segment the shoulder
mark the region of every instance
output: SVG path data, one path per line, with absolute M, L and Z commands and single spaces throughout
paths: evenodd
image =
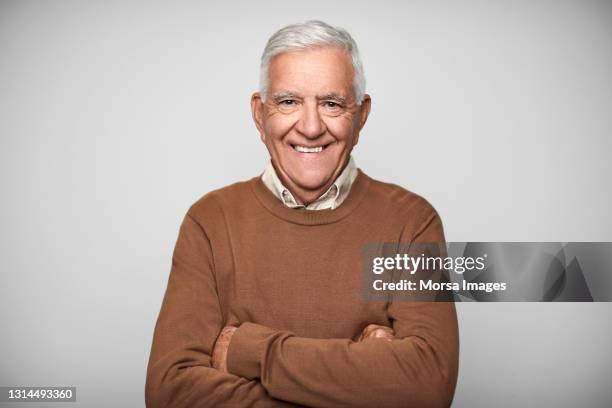
M 371 199 L 385 204 L 395 211 L 415 213 L 432 213 L 436 211 L 432 204 L 424 197 L 410 190 L 396 184 L 385 182 L 369 177 L 370 184 L 369 195 Z
M 368 201 L 377 208 L 384 210 L 385 216 L 395 218 L 399 221 L 412 224 L 416 227 L 428 222 L 435 218 L 439 218 L 439 214 L 431 203 L 424 197 L 414 192 L 399 185 L 374 179 L 366 175 L 369 181 Z
M 248 180 L 240 181 L 221 188 L 210 191 L 201 197 L 189 207 L 189 209 L 186 214 L 202 225 L 211 221 L 223 219 L 226 212 L 238 209 L 248 203 L 252 200 L 251 184 L 258 176 Z

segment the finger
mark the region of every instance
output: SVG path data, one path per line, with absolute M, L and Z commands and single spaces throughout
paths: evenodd
M 379 338 L 383 339 L 390 340 L 394 338 L 394 334 L 391 329 L 387 329 L 381 328 L 375 331 L 372 336 L 374 338 Z
M 370 324 L 364 328 L 359 337 L 357 341 L 362 341 L 371 338 L 384 338 L 389 340 L 394 338 L 395 334 L 394 330 L 389 327 L 375 324 Z
M 393 329 L 387 327 L 383 327 L 379 330 L 381 331 L 388 334 L 392 336 L 396 335 L 395 334 L 393 330 Z
M 379 329 L 381 328 L 377 329 L 372 333 L 372 337 L 377 338 L 384 337 L 388 336 L 388 332 L 383 329 Z
M 378 335 L 378 331 L 379 330 L 375 329 L 369 332 L 368 332 L 366 336 L 364 336 L 364 339 L 376 338 Z
M 374 331 L 383 326 L 381 326 L 374 324 L 370 324 L 364 328 L 363 333 L 364 337 L 369 337 Z
M 371 326 L 366 326 L 362 331 L 359 336 L 358 339 L 358 341 L 361 341 L 368 337 L 367 336 L 369 332 L 369 327 Z
M 379 325 L 372 324 L 372 325 L 367 326 L 364 330 L 365 337 L 368 337 L 373 336 L 376 331 L 382 330 L 389 331 L 393 332 L 391 331 L 393 330 L 388 327 Z

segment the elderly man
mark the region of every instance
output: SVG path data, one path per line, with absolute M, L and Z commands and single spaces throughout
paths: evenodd
M 262 175 L 206 194 L 189 209 L 180 228 L 166 294 L 156 326 L 147 374 L 146 401 L 148 407 L 252 406 L 441 407 L 451 404 L 458 371 L 458 336 L 454 303 L 381 301 L 365 302 L 361 296 L 361 250 L 365 242 L 444 242 L 441 220 L 435 210 L 422 198 L 398 186 L 376 181 L 357 168 L 350 155 L 370 112 L 371 99 L 365 92 L 365 79 L 356 44 L 346 31 L 315 20 L 282 28 L 269 39 L 262 58 L 260 91 L 251 97 L 252 117 L 272 159 Z

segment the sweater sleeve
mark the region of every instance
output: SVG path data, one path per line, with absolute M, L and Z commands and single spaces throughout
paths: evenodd
M 204 231 L 196 221 L 187 215 L 182 224 L 174 251 L 168 284 L 155 330 L 147 372 L 145 398 L 147 407 L 207 407 L 228 406 L 287 407 L 292 405 L 270 397 L 259 381 L 242 378 L 235 375 L 220 372 L 211 365 L 212 348 L 223 324 L 213 273 L 213 263 L 211 247 Z
M 297 337 L 292 332 L 276 330 L 252 323 L 243 323 L 235 333 L 228 349 L 228 371 L 249 379 L 259 379 L 271 396 L 310 406 L 344 407 L 448 407 L 451 403 L 457 378 L 458 362 L 458 329 L 454 302 L 426 302 L 396 301 L 389 304 L 388 315 L 397 337 L 391 341 L 373 339 L 357 342 L 347 339 L 313 339 Z M 435 211 L 426 220 L 416 234 L 408 239 L 417 242 L 439 242 L 444 240 L 441 221 Z

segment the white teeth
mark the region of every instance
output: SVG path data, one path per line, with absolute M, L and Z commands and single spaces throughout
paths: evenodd
M 311 148 L 306 147 L 297 145 L 295 145 L 294 148 L 296 151 L 306 153 L 317 153 L 322 151 L 323 149 L 323 147 L 322 146 Z

